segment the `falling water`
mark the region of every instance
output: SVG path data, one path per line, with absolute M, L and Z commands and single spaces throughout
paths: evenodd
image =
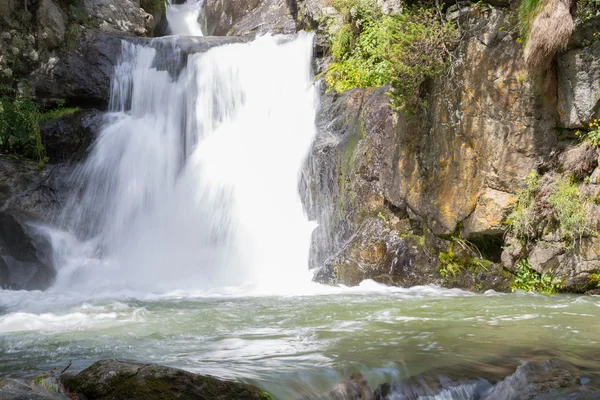
M 169 27 L 169 32 L 174 35 L 204 36 L 203 35 L 200 22 L 201 18 L 203 4 L 203 0 L 187 0 L 182 4 L 173 4 L 173 0 L 169 0 L 166 15 Z
M 112 89 L 109 120 L 77 177 L 83 192 L 65 210 L 65 221 L 85 244 L 70 245 L 83 255 L 60 250 L 58 286 L 131 287 L 154 290 L 188 288 L 209 288 L 253 283 L 263 290 L 270 287 L 279 290 L 310 281 L 307 258 L 312 227 L 304 214 L 298 192 L 299 172 L 315 132 L 314 122 L 317 99 L 311 74 L 312 35 L 301 33 L 294 37 L 262 37 L 253 42 L 222 46 L 201 54 L 189 55 L 186 65 L 181 69 L 161 58 L 156 46 L 174 46 L 168 58 L 176 61 L 181 55 L 173 40 L 158 42 L 153 48 L 123 42 L 122 60 L 116 68 Z

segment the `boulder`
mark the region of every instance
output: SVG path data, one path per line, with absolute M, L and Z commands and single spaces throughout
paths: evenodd
M 268 394 L 253 386 L 238 382 L 221 380 L 212 377 L 199 375 L 177 369 L 157 365 L 117 360 L 106 360 L 97 362 L 75 376 L 64 374 L 60 378 L 67 391 L 87 400 L 110 400 L 118 398 L 131 400 L 186 399 L 192 400 L 243 399 L 266 400 L 272 398 Z
M 505 229 L 505 220 L 507 215 L 516 202 L 516 198 L 512 194 L 488 188 L 479 196 L 474 212 L 463 222 L 462 236 L 469 240 L 478 239 L 488 236 L 502 236 Z
M 20 210 L 40 222 L 50 222 L 61 210 L 72 190 L 70 179 L 74 166 L 69 164 L 46 164 L 41 170 L 35 162 L 0 155 L 0 210 L 10 208 Z
M 69 400 L 69 397 L 50 390 L 46 387 L 38 384 L 34 381 L 24 381 L 13 379 L 4 379 L 0 381 L 0 400 Z
M 95 109 L 83 110 L 59 119 L 45 121 L 40 124 L 40 134 L 48 156 L 51 162 L 57 162 L 80 159 L 101 130 L 103 123 L 103 114 L 99 111 Z
M 26 218 L 13 212 L 0 211 L 0 288 L 18 290 L 43 290 L 47 288 L 53 283 L 56 273 L 52 266 L 52 248 L 48 238 L 26 223 Z
M 137 36 L 150 36 L 154 28 L 154 17 L 139 7 L 139 1 L 127 0 L 79 0 L 79 5 L 90 18 L 91 18 L 101 31 L 106 32 L 118 33 Z
M 63 43 L 65 37 L 67 17 L 61 8 L 56 4 L 54 0 L 41 0 L 38 7 L 37 14 L 37 28 L 38 44 L 43 47 L 49 50 L 55 49 Z
M 232 35 L 239 36 L 254 35 L 269 33 L 276 34 L 280 33 L 287 34 L 297 32 L 295 17 L 296 12 L 295 1 L 285 0 L 243 0 L 234 2 L 226 0 L 205 0 L 205 12 L 206 26 L 208 34 L 217 36 Z
M 487 393 L 480 398 L 483 400 L 523 400 L 540 398 L 544 393 L 553 393 L 562 389 L 571 389 L 571 391 L 576 391 L 581 388 L 580 384 L 581 373 L 577 367 L 570 363 L 559 359 L 552 359 L 540 365 L 533 363 L 527 362 L 517 368 L 515 373 L 496 385 Z M 567 392 L 563 398 L 581 398 L 576 396 L 572 397 L 567 396 Z

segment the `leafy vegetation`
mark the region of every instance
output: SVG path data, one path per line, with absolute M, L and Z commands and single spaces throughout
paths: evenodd
M 329 88 L 339 92 L 354 88 L 378 87 L 389 83 L 391 87 L 389 94 L 392 106 L 396 109 L 403 109 L 409 116 L 426 105 L 420 101 L 420 88 L 425 81 L 440 74 L 446 68 L 447 45 L 455 40 L 457 35 L 454 25 L 443 20 L 435 10 L 430 8 L 406 8 L 402 14 L 383 15 L 375 0 L 334 0 L 333 5 L 344 17 L 344 24 L 333 33 L 331 39 L 331 53 L 334 60 L 329 66 L 324 78 Z
M 589 122 L 588 127 L 589 125 L 589 130 L 585 132 L 578 130 L 575 133 L 575 135 L 584 141 L 589 142 L 594 148 L 598 148 L 600 144 L 600 119 L 594 119 L 593 121 Z
M 527 292 L 538 292 L 546 294 L 553 294 L 563 286 L 563 281 L 553 276 L 551 271 L 541 274 L 531 268 L 531 263 L 529 259 L 524 259 L 515 264 L 514 277 L 511 286 L 511 291 L 521 290 Z
M 29 98 L 22 96 L 16 96 L 14 97 L 6 97 L 0 98 L 0 153 L 9 154 L 27 158 L 43 163 L 47 161 L 45 149 L 41 140 L 39 126 L 40 122 L 54 119 L 58 119 L 75 112 L 79 109 L 69 108 L 64 108 L 62 104 L 55 109 L 44 113 L 41 112 L 38 105 Z
M 518 238 L 531 238 L 535 235 L 534 228 L 534 217 L 535 219 L 534 209 L 535 199 L 539 190 L 540 177 L 537 173 L 533 172 L 527 176 L 525 188 L 517 193 L 517 205 L 507 219 L 507 223 L 509 226 L 509 230 Z
M 464 240 L 454 237 L 446 253 L 442 252 L 438 256 L 440 263 L 439 273 L 444 278 L 454 277 L 465 270 L 469 270 L 475 273 L 482 272 L 487 272 L 488 268 L 492 263 L 489 261 L 483 258 L 475 246 Z M 460 246 L 465 253 L 476 253 L 479 255 L 475 257 L 465 255 L 459 255 L 454 252 L 454 246 L 456 245 Z
M 563 236 L 569 239 L 575 239 L 579 238 L 585 233 L 586 229 L 585 221 L 586 217 L 586 207 L 582 196 L 576 183 L 569 179 L 564 178 L 558 181 L 555 189 L 552 194 L 548 197 L 548 203 L 552 206 L 554 213 L 554 217 L 559 224 L 560 231 Z

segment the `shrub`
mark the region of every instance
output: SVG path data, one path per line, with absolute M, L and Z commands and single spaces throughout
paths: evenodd
M 583 140 L 590 143 L 594 148 L 598 148 L 600 144 L 600 119 L 594 119 L 593 121 L 589 122 L 588 127 L 589 125 L 589 131 L 585 132 L 578 130 L 574 134 Z
M 507 224 L 509 225 L 509 229 L 516 237 L 525 239 L 534 237 L 535 233 L 534 228 L 534 217 L 535 219 L 534 209 L 535 199 L 539 190 L 540 177 L 537 173 L 531 172 L 526 178 L 526 184 L 525 188 L 517 193 L 517 204 L 515 208 L 507 218 Z
M 555 218 L 559 225 L 560 231 L 564 238 L 575 239 L 580 238 L 586 231 L 585 218 L 586 220 L 586 206 L 578 187 L 571 179 L 562 179 L 557 182 L 556 188 L 548 198 L 548 203 L 552 206 Z
M 0 99 L 0 152 L 10 154 L 21 156 L 38 161 L 42 161 L 45 157 L 45 150 L 40 138 L 39 127 L 39 110 L 36 104 L 27 98 L 17 97 L 13 99 L 9 98 L 4 98 Z
M 0 98 L 0 153 L 8 154 L 28 158 L 42 163 L 47 161 L 45 148 L 41 139 L 39 127 L 40 122 L 48 120 L 58 119 L 76 112 L 78 108 L 65 108 L 60 103 L 57 108 L 44 113 L 41 112 L 37 104 L 33 102 L 30 98 L 21 96 L 7 97 Z
M 511 291 L 521 290 L 527 292 L 538 292 L 546 294 L 553 294 L 563 286 L 563 281 L 553 276 L 551 271 L 541 274 L 531 268 L 531 262 L 527 259 L 525 259 L 520 261 L 515 265 L 513 281 L 511 283 Z
M 329 88 L 339 92 L 354 88 L 377 87 L 389 83 L 391 87 L 389 94 L 392 107 L 396 109 L 403 109 L 409 116 L 422 108 L 420 89 L 425 80 L 439 75 L 446 67 L 447 44 L 454 41 L 456 37 L 456 28 L 450 23 L 443 21 L 433 9 L 417 8 L 405 9 L 403 14 L 383 15 L 378 8 L 374 0 L 335 0 L 333 4 L 344 17 L 344 24 L 331 35 L 331 47 L 333 60 L 325 74 L 325 80 Z

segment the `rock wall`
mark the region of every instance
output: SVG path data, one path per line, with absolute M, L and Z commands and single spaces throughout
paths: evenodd
M 598 167 L 597 150 L 576 138 L 575 129 L 584 130 L 599 112 L 597 62 L 600 48 L 594 38 L 598 23 L 595 19 L 579 24 L 568 50 L 555 56 L 551 69 L 540 74 L 526 68 L 518 32 L 515 5 L 503 7 L 464 7 L 451 16 L 461 22 L 463 37 L 453 53 L 450 67 L 440 78 L 428 83 L 427 111 L 408 120 L 388 108 L 384 90 L 357 90 L 324 99 L 318 121 L 319 133 L 308 162 L 305 183 L 308 214 L 321 224 L 314 237 L 312 266 L 318 268 L 316 279 L 324 283 L 354 285 L 367 278 L 404 286 L 427 283 L 481 290 L 508 290 L 514 267 L 519 260 L 529 259 L 534 270 L 540 273 L 551 273 L 563 280 L 564 290 L 579 292 L 590 290 L 590 274 L 599 271 L 598 206 L 594 199 L 598 192 L 594 169 Z M 555 211 L 549 211 L 548 196 L 556 191 L 557 182 L 572 175 L 576 181 L 585 206 L 587 228 L 584 234 L 573 242 L 561 234 Z M 524 243 L 512 233 L 510 217 L 531 174 L 539 175 L 547 185 L 536 198 L 535 234 Z

